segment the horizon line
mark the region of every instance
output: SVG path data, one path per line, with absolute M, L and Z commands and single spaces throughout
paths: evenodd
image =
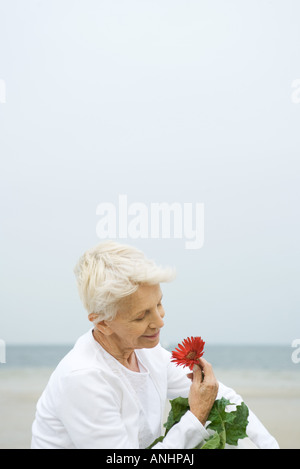
M 215 342 L 208 344 L 206 342 L 206 347 L 214 346 L 218 346 L 223 347 L 221 346 L 253 347 L 259 346 L 274 347 L 292 347 L 291 343 L 285 342 L 267 342 L 269 343 L 263 342 L 259 342 L 255 343 L 245 342 L 239 343 L 235 342 Z M 59 346 L 64 347 L 74 347 L 75 342 L 71 343 L 65 342 L 42 342 L 44 343 L 38 342 L 6 342 L 6 347 L 30 346 L 45 347 L 55 347 Z M 171 346 L 177 346 L 177 341 L 171 342 L 163 341 L 159 344 L 164 348 Z

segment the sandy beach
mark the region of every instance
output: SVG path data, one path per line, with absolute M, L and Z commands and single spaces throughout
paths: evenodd
M 282 449 L 291 448 L 300 450 L 300 429 L 299 425 L 300 407 L 300 370 L 279 373 L 264 371 L 228 371 L 216 370 L 217 378 L 227 385 L 234 388 L 243 398 L 246 403 L 259 418 L 270 432 L 277 440 Z M 31 427 L 34 417 L 36 403 L 44 388 L 53 369 L 45 368 L 26 369 L 2 368 L 0 372 L 0 449 L 30 449 Z

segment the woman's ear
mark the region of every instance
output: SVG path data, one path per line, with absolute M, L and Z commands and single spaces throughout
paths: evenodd
M 90 313 L 88 316 L 89 321 L 93 322 L 97 319 L 98 315 L 95 313 Z

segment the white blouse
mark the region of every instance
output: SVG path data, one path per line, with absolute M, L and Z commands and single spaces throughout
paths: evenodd
M 105 351 L 108 360 L 115 361 L 128 385 L 136 396 L 140 403 L 139 426 L 138 438 L 140 448 L 146 448 L 152 444 L 161 434 L 161 425 L 160 398 L 157 390 L 153 382 L 149 371 L 139 358 L 137 356 L 138 365 L 140 372 L 136 372 L 129 370 Z

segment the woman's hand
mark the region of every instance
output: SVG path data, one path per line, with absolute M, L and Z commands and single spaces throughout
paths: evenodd
M 188 377 L 192 379 L 192 382 L 189 395 L 189 402 L 190 410 L 199 420 L 203 425 L 205 424 L 217 395 L 219 386 L 212 369 L 211 364 L 201 357 L 199 360 L 199 366 L 194 364 L 193 373 L 188 374 Z

